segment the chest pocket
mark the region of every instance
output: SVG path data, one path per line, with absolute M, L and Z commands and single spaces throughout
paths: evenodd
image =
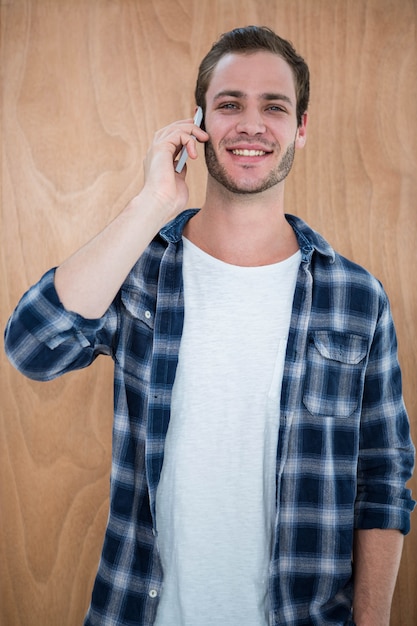
M 307 353 L 307 367 L 305 385 L 303 396 L 303 402 L 308 411 L 315 416 L 349 417 L 356 410 L 361 400 L 363 375 L 366 362 L 367 348 L 367 340 L 360 335 L 341 333 L 334 331 L 316 331 L 310 335 Z
M 121 291 L 121 299 L 124 306 L 131 316 L 135 320 L 140 324 L 142 324 L 150 330 L 153 331 L 154 327 L 155 305 L 154 299 L 141 292 L 123 287 Z
M 149 368 L 150 356 L 152 350 L 155 313 L 155 303 L 153 299 L 141 292 L 123 287 L 121 293 L 121 303 L 124 308 L 120 317 L 120 333 L 118 345 L 116 352 L 116 359 L 121 367 L 128 372 L 129 376 L 138 377 L 145 377 L 145 371 Z

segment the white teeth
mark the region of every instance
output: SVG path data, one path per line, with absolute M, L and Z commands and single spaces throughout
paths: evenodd
M 236 150 L 232 150 L 233 155 L 249 157 L 256 156 L 262 156 L 266 154 L 264 151 L 260 150 L 254 150 L 244 149 L 240 150 L 238 149 L 234 149 Z

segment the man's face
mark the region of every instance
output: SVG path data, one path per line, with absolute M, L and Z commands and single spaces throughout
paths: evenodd
M 247 194 L 260 193 L 282 182 L 290 171 L 293 161 L 295 148 L 304 146 L 306 131 L 306 115 L 304 115 L 301 126 L 297 128 L 295 84 L 291 68 L 282 58 L 269 52 L 261 51 L 250 54 L 228 54 L 221 59 L 214 70 L 206 95 L 205 127 L 210 137 L 206 145 L 206 161 L 209 174 L 212 179 L 233 193 Z

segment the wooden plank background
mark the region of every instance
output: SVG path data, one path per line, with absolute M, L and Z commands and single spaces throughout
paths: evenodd
M 1 178 L 0 321 L 3 328 L 21 293 L 51 266 L 55 265 L 105 225 L 141 187 L 143 157 L 155 130 L 169 122 L 192 115 L 194 82 L 199 61 L 219 34 L 237 25 L 265 24 L 292 41 L 310 64 L 312 79 L 309 138 L 305 150 L 299 153 L 287 189 L 287 211 L 300 215 L 329 238 L 338 250 L 367 267 L 383 281 L 391 299 L 398 331 L 406 397 L 414 436 L 417 440 L 416 354 L 417 286 L 415 265 L 417 233 L 417 49 L 416 42 L 417 2 L 411 0 L 130 0 L 0 0 L 1 19 L 2 127 Z M 29 382 L 11 368 L 2 352 L 0 367 L 0 625 L 5 626 L 76 626 L 81 624 L 89 599 L 106 522 L 112 415 L 112 369 L 110 360 L 100 359 L 90 368 L 50 383 Z M 417 523 L 406 541 L 392 614 L 392 626 L 417 625 Z M 204 197 L 204 159 L 190 166 L 191 205 L 198 206 Z

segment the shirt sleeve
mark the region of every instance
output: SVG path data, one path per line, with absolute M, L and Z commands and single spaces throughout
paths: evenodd
M 399 529 L 404 535 L 410 531 L 410 514 L 414 507 L 415 503 L 406 484 L 412 474 L 414 463 L 414 447 L 410 437 L 409 421 L 403 400 L 401 374 L 397 356 L 397 339 L 387 297 L 383 299 L 370 353 L 364 387 L 358 468 L 358 489 L 355 514 L 355 526 L 360 529 L 383 528 Z
M 60 301 L 54 285 L 55 268 L 43 275 L 40 281 L 28 290 L 23 296 L 9 320 L 5 330 L 5 351 L 11 363 L 23 374 L 35 380 L 48 381 L 66 372 L 88 366 L 100 354 L 111 354 L 114 335 L 117 328 L 117 314 L 113 306 L 101 319 L 86 319 L 76 313 L 66 310 Z

